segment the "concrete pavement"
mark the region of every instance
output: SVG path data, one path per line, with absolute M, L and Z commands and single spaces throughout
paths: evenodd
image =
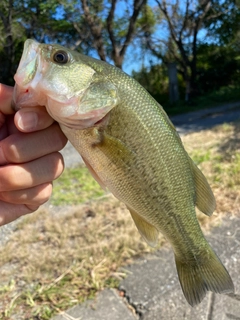
M 217 107 L 208 109 L 204 109 L 188 113 L 176 115 L 177 116 L 170 117 L 172 121 L 180 135 L 198 131 L 212 128 L 214 126 L 222 124 L 227 123 L 240 119 L 240 102 L 234 102 L 226 104 Z

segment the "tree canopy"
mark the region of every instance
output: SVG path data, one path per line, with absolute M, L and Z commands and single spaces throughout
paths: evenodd
M 0 8 L 0 81 L 7 84 L 13 84 L 13 76 L 16 70 L 21 54 L 24 41 L 28 38 L 33 38 L 40 42 L 53 43 L 58 43 L 109 62 L 122 69 L 124 61 L 134 59 L 135 76 L 152 92 L 161 91 L 166 92 L 167 75 L 166 68 L 170 62 L 176 62 L 179 79 L 184 87 L 187 98 L 209 90 L 213 90 L 221 86 L 239 82 L 240 13 L 238 0 L 95 0 L 1 0 Z M 155 81 L 151 89 L 146 78 L 151 76 Z M 146 65 L 142 65 L 143 58 L 146 53 L 150 60 Z

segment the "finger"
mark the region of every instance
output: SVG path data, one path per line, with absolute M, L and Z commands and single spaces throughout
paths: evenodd
M 5 117 L 4 115 L 0 113 L 0 141 L 4 139 L 8 136 L 8 129 L 5 121 Z
M 45 183 L 28 189 L 11 191 L 0 192 L 0 200 L 10 203 L 19 204 L 24 204 L 30 206 L 39 206 L 48 201 L 51 195 L 52 191 L 52 183 Z
M 5 124 L 7 128 L 7 136 L 17 133 L 19 133 L 19 131 L 16 126 L 14 122 L 14 115 L 8 115 L 6 116 L 5 117 Z
M 60 176 L 64 168 L 63 158 L 61 154 L 57 152 L 50 154 L 43 157 L 30 162 L 17 165 L 7 165 L 0 168 L 0 192 L 17 190 L 26 189 L 52 181 Z
M 12 114 L 15 112 L 14 111 L 11 107 L 12 95 L 13 91 L 13 87 L 7 86 L 3 84 L 0 83 L 0 140 L 7 136 L 8 132 L 8 130 L 6 124 L 6 115 Z
M 4 165 L 10 163 L 21 163 L 28 162 L 46 155 L 60 150 L 66 145 L 67 140 L 65 136 L 62 132 L 58 124 L 54 122 L 51 126 L 44 130 L 38 131 L 31 133 L 21 133 L 13 134 L 9 136 L 0 142 L 0 165 Z
M 16 127 L 14 123 L 14 115 L 4 115 L 0 113 L 1 116 L 4 117 L 3 121 L 0 125 L 0 141 L 12 134 L 18 133 L 19 131 Z M 1 123 L 1 119 L 0 121 Z
M 32 213 L 32 212 L 37 210 L 38 208 L 38 206 L 29 206 L 22 204 L 24 205 L 18 205 L 10 203 L 7 203 L 3 201 L 0 201 L 0 226 L 11 222 L 15 220 L 21 216 L 27 214 Z
M 44 129 L 50 126 L 54 121 L 47 112 L 45 108 L 46 107 L 39 106 L 35 106 L 37 107 L 27 108 L 23 108 L 19 110 L 16 114 L 14 119 L 16 127 L 21 131 L 24 132 L 31 132 Z
M 14 112 L 14 111 L 11 106 L 12 97 L 13 91 L 13 87 L 7 86 L 3 84 L 0 83 L 0 112 L 7 115 L 9 114 L 13 114 Z

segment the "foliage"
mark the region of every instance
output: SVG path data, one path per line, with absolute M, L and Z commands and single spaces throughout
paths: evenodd
M 71 26 L 67 21 L 60 21 L 57 17 L 58 15 L 59 5 L 58 1 L 52 0 L 36 1 L 38 0 L 2 0 L 0 6 L 0 81 L 7 84 L 12 84 L 14 74 L 21 56 L 24 41 L 28 38 L 32 38 L 40 42 L 71 43 L 74 36 Z
M 197 82 L 200 93 L 204 93 L 209 92 L 217 89 L 220 87 L 238 85 L 240 78 L 240 67 L 239 52 L 234 50 L 231 46 L 223 46 L 212 44 L 203 44 L 198 47 Z
M 169 115 L 173 115 L 181 113 L 190 112 L 196 110 L 213 108 L 214 107 L 231 102 L 240 101 L 240 86 L 225 86 L 227 87 L 222 87 L 216 90 L 201 95 L 190 101 L 190 103 L 186 103 L 184 100 L 180 100 L 177 104 L 172 105 L 168 103 L 163 105 L 164 109 L 166 110 Z
M 167 71 L 165 66 L 163 65 L 151 65 L 151 67 L 149 68 L 144 67 L 138 72 L 133 71 L 132 76 L 148 90 L 152 95 L 156 95 L 160 93 L 161 92 L 167 92 L 168 88 L 168 84 Z
M 207 25 L 212 32 L 210 36 L 214 36 L 214 30 L 219 33 L 219 28 L 213 27 L 216 23 L 223 28 L 230 27 L 225 23 L 226 19 L 235 22 L 240 13 L 237 6 L 233 1 L 229 0 L 219 2 L 208 0 L 201 1 L 193 0 L 178 1 L 156 0 L 160 11 L 163 14 L 167 30 L 165 34 L 161 34 L 154 39 L 151 35 L 147 38 L 148 46 L 152 53 L 163 61 L 166 65 L 174 61 L 178 63 L 178 71 L 182 76 L 185 82 L 186 92 L 186 100 L 200 93 L 197 82 L 197 78 L 198 72 L 197 68 L 198 58 L 198 48 L 201 43 L 207 44 L 212 41 L 208 33 Z M 202 39 L 205 33 L 205 40 Z
M 146 7 L 146 0 L 133 0 L 125 3 L 117 0 L 105 1 L 93 1 L 89 2 L 85 0 L 77 0 L 75 5 L 69 10 L 69 5 L 65 6 L 64 9 L 78 34 L 81 40 L 81 45 L 94 48 L 102 61 L 113 61 L 116 66 L 120 68 L 122 67 L 124 57 L 130 44 L 137 35 L 138 30 L 142 28 L 142 24 L 146 29 L 146 21 L 148 21 L 148 28 L 155 22 Z M 72 9 L 76 11 L 78 15 L 77 18 Z M 79 13 L 81 17 L 79 20 Z M 141 15 L 140 19 L 137 18 Z
M 219 90 L 228 86 L 233 87 L 238 85 L 240 78 L 240 64 L 239 53 L 240 35 L 239 30 L 240 14 L 239 3 L 231 0 L 221 1 L 203 1 L 187 0 L 183 2 L 182 1 L 157 1 L 159 10 L 164 14 L 165 27 L 166 29 L 164 33 L 159 32 L 155 37 L 149 33 L 146 37 L 146 41 L 149 49 L 154 55 L 160 59 L 160 63 L 159 67 L 154 67 L 159 76 L 153 76 L 154 68 L 150 67 L 147 72 L 144 68 L 137 74 L 133 74 L 136 79 L 139 79 L 140 83 L 144 85 L 144 79 L 148 79 L 148 83 L 146 87 L 154 96 L 159 102 L 165 105 L 170 105 L 166 100 L 168 93 L 168 87 L 162 85 L 166 82 L 166 77 L 162 78 L 161 83 L 156 86 L 154 79 L 161 75 L 160 68 L 167 67 L 170 62 L 177 62 L 178 77 L 180 96 L 181 100 L 185 100 L 191 106 L 196 105 L 196 98 L 199 96 L 205 96 L 211 92 Z M 159 87 L 159 93 L 155 95 L 156 87 Z M 223 101 L 227 101 L 227 97 L 223 97 Z M 179 103 L 175 106 L 180 107 Z M 210 100 L 207 105 L 211 104 Z
M 97 1 L 75 0 L 69 1 L 65 0 L 61 1 L 49 0 L 51 1 L 23 0 L 19 1 L 13 0 L 3 0 L 0 5 L 0 59 L 7 63 L 1 63 L 0 69 L 1 73 L 1 82 L 12 83 L 12 78 L 17 66 L 21 53 L 23 42 L 28 38 L 32 38 L 40 42 L 53 43 L 57 43 L 68 46 L 88 54 L 98 55 L 102 60 L 113 62 L 117 66 L 121 68 L 127 50 L 129 46 L 140 33 L 143 30 L 152 30 L 155 24 L 155 20 L 151 10 L 146 5 L 146 0 L 134 0 L 125 3 L 118 0 L 105 1 L 107 0 Z
M 41 42 L 61 44 L 110 62 L 121 68 L 125 60 L 134 61 L 136 66 L 137 61 L 147 61 L 143 57 L 147 54 L 154 63 L 150 62 L 146 65 L 142 65 L 142 71 L 134 74 L 146 88 L 155 97 L 164 101 L 168 100 L 168 78 L 166 69 L 169 62 L 177 62 L 180 96 L 188 98 L 214 90 L 218 90 L 221 86 L 235 85 L 239 80 L 240 13 L 239 6 L 239 1 L 231 0 L 186 0 L 182 1 L 176 0 L 132 0 L 128 1 L 116 0 L 56 0 L 2 0 L 0 4 L 0 81 L 7 84 L 13 84 L 13 76 L 17 67 L 26 38 L 32 38 Z M 154 66 L 157 57 L 159 66 Z
M 240 11 L 239 13 L 240 5 L 240 0 L 226 0 L 222 1 L 216 0 L 212 0 L 212 7 L 210 12 L 213 16 L 213 19 L 211 21 L 207 20 L 204 23 L 205 27 L 207 28 L 209 37 L 211 37 L 211 41 L 218 44 L 222 46 L 230 46 L 239 52 L 240 38 L 240 31 L 239 33 L 240 25 Z

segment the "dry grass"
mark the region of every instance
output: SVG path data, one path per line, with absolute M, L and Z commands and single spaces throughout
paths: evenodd
M 226 124 L 216 127 L 212 130 L 207 130 L 197 133 L 193 133 L 183 137 L 183 142 L 186 149 L 207 178 L 213 190 L 217 204 L 216 213 L 229 213 L 233 214 L 239 212 L 240 202 L 240 121 L 237 121 L 231 124 Z
M 53 314 L 94 296 L 95 293 L 105 287 L 117 286 L 124 273 L 119 272 L 119 267 L 129 262 L 137 256 L 151 251 L 139 235 L 124 205 L 110 195 L 107 195 L 97 200 L 73 207 L 64 213 L 54 212 L 42 209 L 35 213 L 26 217 L 19 223 L 18 228 L 4 248 L 0 250 L 1 261 L 0 270 L 1 275 L 0 298 L 0 318 L 6 319 L 50 319 Z M 217 213 L 210 219 L 202 214 L 197 214 L 202 224 L 206 228 L 219 223 L 222 214 L 239 212 L 240 178 L 240 158 L 238 154 L 240 147 L 240 123 L 221 126 L 215 129 L 191 134 L 183 138 L 183 142 L 190 154 L 200 167 L 207 177 L 217 198 Z M 161 237 L 159 243 L 159 248 L 165 240 Z
M 2 315 L 5 319 L 14 319 L 12 314 L 18 314 L 17 319 L 48 319 L 53 313 L 67 308 L 76 303 L 93 296 L 95 292 L 109 286 L 116 286 L 118 282 L 124 275 L 117 270 L 124 263 L 129 262 L 132 257 L 151 251 L 149 247 L 142 241 L 124 205 L 110 195 L 104 199 L 84 205 L 77 206 L 59 217 L 57 213 L 51 214 L 46 210 L 41 210 L 30 216 L 26 217 L 23 222 L 18 225 L 18 229 L 5 247 L 0 253 L 2 266 L 1 273 L 1 284 L 5 284 L 0 289 L 0 306 L 2 305 L 4 311 Z

